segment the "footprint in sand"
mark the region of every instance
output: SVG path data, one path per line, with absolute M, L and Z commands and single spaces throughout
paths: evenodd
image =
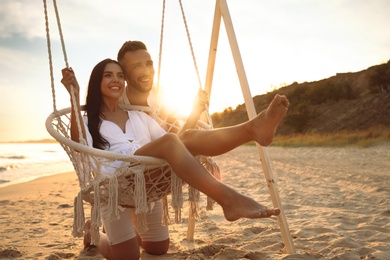
M 17 257 L 21 257 L 22 255 L 22 254 L 18 249 L 14 248 L 0 248 L 0 258 L 5 259 L 7 259 Z
M 266 228 L 258 227 L 251 227 L 249 228 L 245 228 L 243 231 L 245 236 L 252 235 L 252 234 L 256 234 L 256 235 L 261 233 L 266 230 L 267 230 Z
M 52 254 L 45 259 L 51 260 L 58 259 L 69 259 L 76 256 L 74 255 L 76 254 L 72 253 L 56 252 Z

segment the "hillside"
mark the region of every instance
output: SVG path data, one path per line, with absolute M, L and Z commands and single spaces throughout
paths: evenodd
M 277 134 L 284 135 L 300 133 L 321 134 L 334 133 L 342 131 L 347 131 L 366 130 L 375 127 L 381 127 L 390 128 L 390 61 L 386 63 L 370 67 L 362 71 L 351 73 L 339 73 L 332 77 L 314 82 L 295 83 L 266 94 L 253 97 L 254 104 L 257 112 L 263 110 L 276 93 L 283 94 L 289 98 L 291 104 L 288 113 L 279 128 Z M 214 127 L 219 127 L 237 124 L 243 122 L 248 119 L 244 104 L 240 104 L 235 109 L 227 108 L 223 112 L 212 114 L 212 118 Z

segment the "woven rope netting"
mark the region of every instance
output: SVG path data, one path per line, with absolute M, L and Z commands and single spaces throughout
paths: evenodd
M 141 230 L 147 229 L 145 215 L 149 210 L 153 202 L 161 199 L 163 203 L 163 224 L 167 225 L 171 223 L 168 212 L 167 195 L 171 194 L 171 205 L 175 212 L 175 222 L 181 222 L 181 210 L 183 203 L 183 181 L 175 175 L 168 163 L 164 160 L 152 157 L 121 154 L 89 147 L 81 134 L 79 143 L 72 141 L 70 137 L 70 116 L 71 108 L 57 110 L 53 68 L 47 7 L 46 0 L 43 0 L 44 5 L 49 62 L 53 103 L 53 111 L 46 120 L 47 131 L 57 140 L 69 156 L 78 177 L 80 192 L 75 198 L 74 205 L 75 212 L 73 230 L 73 236 L 82 236 L 85 221 L 83 200 L 91 203 L 91 230 L 92 244 L 99 244 L 99 229 L 101 225 L 100 206 L 102 202 L 108 205 L 112 219 L 118 218 L 118 207 L 134 207 L 137 215 L 137 228 Z M 210 173 L 219 179 L 219 171 L 217 166 L 209 157 L 199 156 L 198 160 Z M 198 191 L 188 186 L 189 201 L 195 218 L 197 218 L 199 195 Z M 66 68 L 69 68 L 56 1 L 53 0 Z M 169 125 L 169 129 L 182 124 L 179 119 L 168 122 L 159 118 L 157 110 L 153 110 L 152 116 L 161 124 Z M 209 124 L 199 121 L 197 128 L 211 128 Z M 208 197 L 207 209 L 212 209 L 214 202 Z M 79 131 L 81 133 L 82 119 L 79 115 L 77 119 Z M 71 90 L 71 99 L 73 103 L 76 99 L 73 92 Z M 77 116 L 83 111 L 76 111 Z M 134 106 L 134 110 L 140 108 Z

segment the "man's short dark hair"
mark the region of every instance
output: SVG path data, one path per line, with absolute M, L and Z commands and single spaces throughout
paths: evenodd
M 122 64 L 123 59 L 126 52 L 129 52 L 139 50 L 147 50 L 147 48 L 145 44 L 143 42 L 139 41 L 126 41 L 122 46 L 118 52 L 117 57 L 117 61 L 121 63 Z

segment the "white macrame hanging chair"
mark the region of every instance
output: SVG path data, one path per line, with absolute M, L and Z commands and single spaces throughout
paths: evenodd
M 80 143 L 72 141 L 70 137 L 70 117 L 71 107 L 57 110 L 52 57 L 47 7 L 46 0 L 43 0 L 44 8 L 48 51 L 53 105 L 53 111 L 46 120 L 46 128 L 50 135 L 59 142 L 68 155 L 73 165 L 79 181 L 80 191 L 74 199 L 74 221 L 72 234 L 76 237 L 82 237 L 85 222 L 84 207 L 83 201 L 89 202 L 91 206 L 91 244 L 95 245 L 99 244 L 99 227 L 101 226 L 100 203 L 108 203 L 111 219 L 118 219 L 118 206 L 133 207 L 137 216 L 137 229 L 146 231 L 147 227 L 145 215 L 149 210 L 153 202 L 161 199 L 163 203 L 163 217 L 162 222 L 165 226 L 171 223 L 169 216 L 167 195 L 171 194 L 171 205 L 175 212 L 175 223 L 181 222 L 181 210 L 183 203 L 183 181 L 177 177 L 165 160 L 152 157 L 121 154 L 89 147 L 83 138 L 81 129 L 82 119 L 76 116 L 80 135 Z M 198 209 L 199 191 L 189 186 L 188 192 L 192 217 L 198 219 Z M 198 160 L 211 174 L 220 179 L 219 167 L 208 157 L 198 156 Z M 53 0 L 53 4 L 60 36 L 65 64 L 69 68 L 56 0 Z M 160 74 L 165 5 L 165 0 L 163 5 L 158 76 L 158 81 Z M 207 112 L 208 124 L 202 121 L 198 121 L 197 127 L 207 129 L 212 128 L 211 118 Z M 179 0 L 196 70 L 199 77 L 181 1 Z M 167 124 L 158 117 L 159 111 L 159 105 L 153 109 L 152 115 L 160 123 Z M 206 209 L 212 209 L 214 202 L 211 198 L 207 198 L 207 204 Z M 72 88 L 71 93 L 71 102 L 77 102 Z M 170 122 L 171 127 L 177 127 L 177 122 Z M 76 111 L 77 115 L 82 111 Z M 132 109 L 139 109 L 139 106 Z

